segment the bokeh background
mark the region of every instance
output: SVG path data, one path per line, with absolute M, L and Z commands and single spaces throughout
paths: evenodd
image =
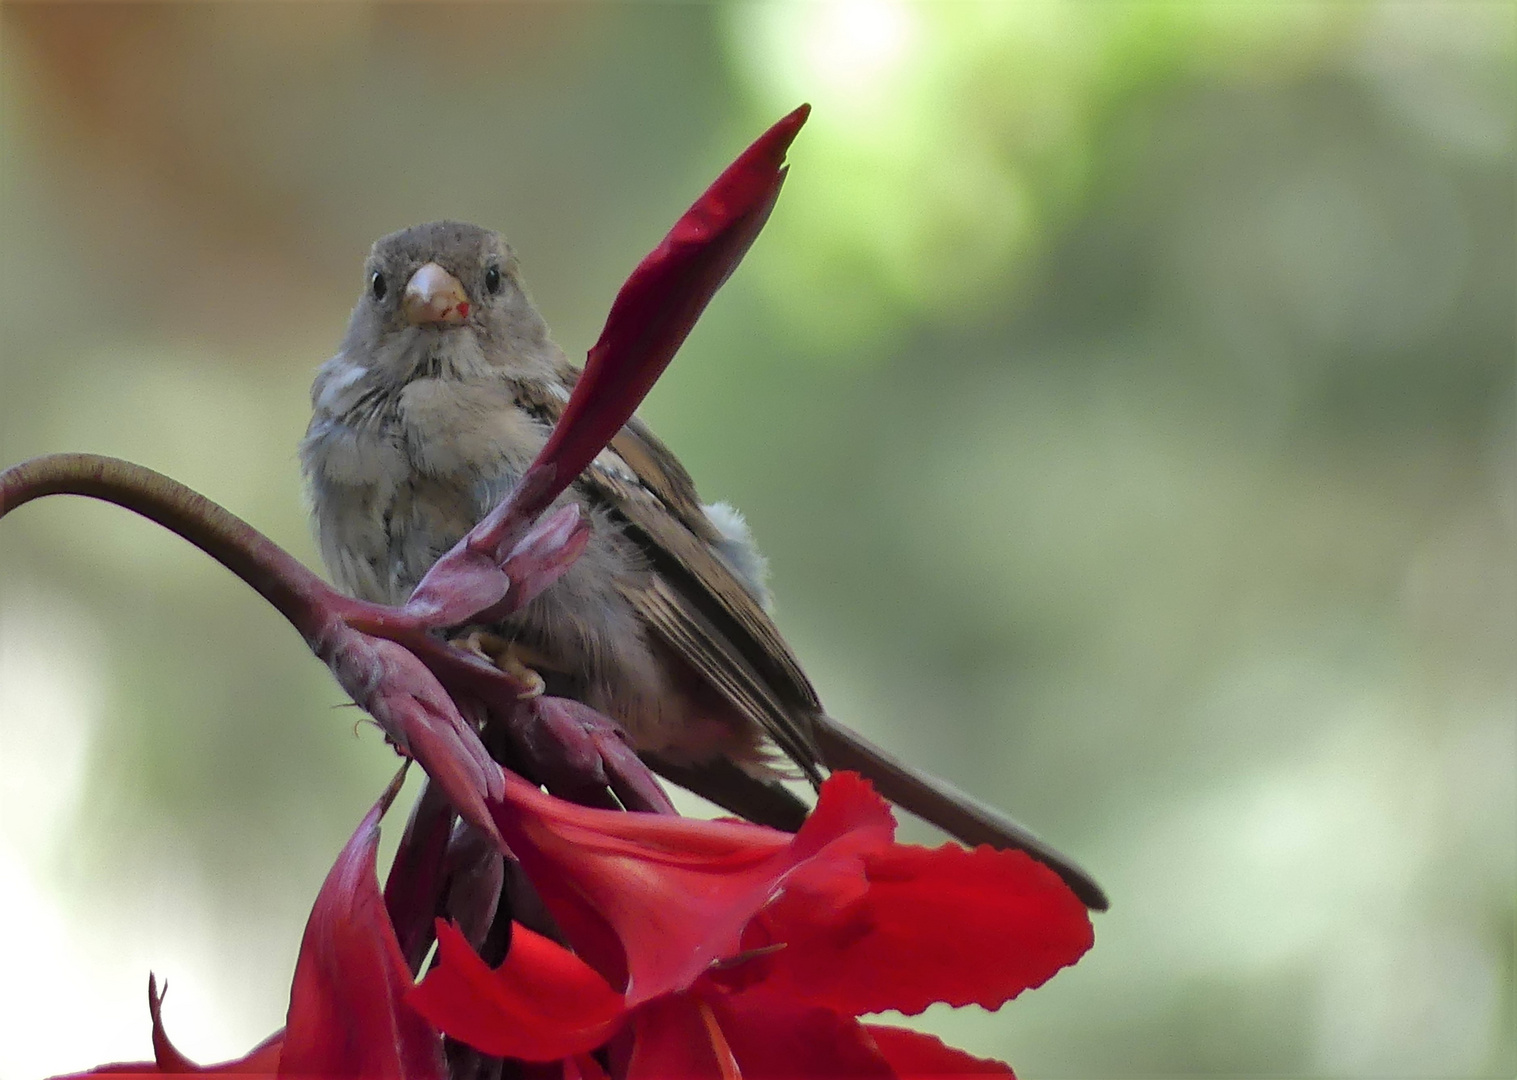
M 932 1011 L 918 1022 L 1027 1076 L 1512 1076 L 1517 875 L 1517 487 L 1514 483 L 1514 7 L 1503 3 L 837 3 L 463 5 L 0 6 L 0 463 L 69 448 L 123 455 L 188 481 L 314 564 L 294 450 L 306 419 L 309 376 L 339 338 L 373 237 L 420 220 L 460 216 L 506 230 L 561 344 L 582 356 L 623 276 L 738 148 L 802 99 L 816 106 L 773 221 L 642 410 L 713 497 L 743 506 L 773 562 L 781 623 L 837 716 L 1025 819 L 1094 869 L 1115 900 L 1085 961 L 999 1013 Z M 303 918 L 332 858 L 395 764 L 280 618 L 216 565 L 125 511 L 54 499 L 0 525 L 0 924 L 6 928 L 0 1075 L 13 1080 L 150 1054 L 143 982 L 150 968 L 169 980 L 169 1031 L 198 1060 L 237 1055 L 280 1024 Z

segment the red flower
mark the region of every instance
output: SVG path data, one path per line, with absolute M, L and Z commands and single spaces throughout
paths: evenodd
M 239 1060 L 203 1067 L 188 1060 L 171 1044 L 161 1024 L 161 998 L 150 979 L 149 998 L 156 1061 L 105 1066 L 93 1072 L 151 1074 L 195 1072 L 290 1077 L 390 1077 L 411 1080 L 442 1080 L 446 1075 L 439 1035 L 405 999 L 414 985 L 380 893 L 376 872 L 379 820 L 399 789 L 399 776 L 365 817 L 339 856 L 319 892 L 305 930 L 293 980 L 287 1026 Z
M 571 1060 L 605 1044 L 625 1055 L 612 1072 L 629 1078 L 964 1074 L 1006 1067 L 978 1062 L 917 1033 L 859 1025 L 856 1015 L 889 1008 L 916 1013 L 935 1000 L 995 1008 L 1078 958 L 1093 941 L 1086 909 L 1051 871 L 1019 852 L 897 846 L 890 810 L 860 777 L 844 773 L 828 779 L 812 817 L 795 836 L 740 822 L 711 822 L 597 810 L 564 803 L 509 775 L 496 821 L 579 956 L 518 925 L 506 961 L 492 973 L 454 929 L 439 925 L 439 964 L 409 999 L 437 1028 L 489 1054 L 536 1061 Z

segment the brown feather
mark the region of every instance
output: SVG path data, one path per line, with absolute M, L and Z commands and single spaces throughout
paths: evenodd
M 806 803 L 776 780 L 766 780 L 753 776 L 729 760 L 722 758 L 690 765 L 675 764 L 654 754 L 646 753 L 641 755 L 647 764 L 666 779 L 750 821 L 791 832 L 798 831 L 811 810 Z
M 628 535 L 644 547 L 654 571 L 631 600 L 651 629 L 740 714 L 764 731 L 813 782 L 820 782 L 820 759 L 811 730 L 811 719 L 821 708 L 817 694 L 762 606 L 709 545 L 721 537 L 704 512 L 690 477 L 672 453 L 637 420 L 613 437 L 609 447 L 616 461 L 597 460 L 580 478 L 579 485 L 627 522 Z M 551 423 L 561 412 L 564 400 L 539 385 L 521 384 L 522 404 Z

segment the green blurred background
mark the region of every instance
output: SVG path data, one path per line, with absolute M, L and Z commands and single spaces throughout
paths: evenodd
M 1517 848 L 1517 488 L 1514 484 L 1514 7 L 1502 4 L 845 3 L 736 4 L 0 6 L 0 463 L 60 449 L 119 454 L 176 476 L 237 512 L 314 565 L 295 457 L 312 369 L 338 342 L 373 237 L 420 220 L 457 216 L 507 231 L 560 343 L 582 356 L 623 276 L 737 149 L 802 99 L 816 106 L 773 221 L 643 409 L 704 489 L 745 509 L 774 566 L 780 621 L 836 716 L 1023 818 L 1093 868 L 1115 901 L 1086 960 L 999 1013 L 932 1011 L 921 1021 L 951 1040 L 1035 1076 L 1510 1076 L 1517 1068 L 1513 975 Z M 0 925 L 7 927 L 0 1075 L 16 1079 L 150 1053 L 142 984 L 150 967 L 171 981 L 166 1022 L 182 1048 L 202 1061 L 238 1054 L 280 1024 L 301 927 L 320 878 L 395 763 L 291 631 L 244 587 L 179 541 L 111 507 L 53 499 L 0 524 Z

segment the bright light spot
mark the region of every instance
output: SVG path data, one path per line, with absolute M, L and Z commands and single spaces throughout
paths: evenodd
M 216 926 L 210 921 L 199 883 L 177 874 L 153 880 L 136 899 L 117 889 L 97 888 L 76 899 L 67 886 L 75 852 L 71 847 L 77 807 L 86 789 L 90 746 L 107 703 L 100 659 L 107 647 L 90 616 L 57 596 L 30 592 L 19 582 L 7 578 L 0 623 L 0 925 L 12 928 L 6 960 L 14 977 L 0 981 L 0 1016 L 5 1017 L 6 1038 L 0 1040 L 0 1077 L 45 1076 L 125 1059 L 151 1058 L 145 989 L 150 969 L 174 985 L 165 1009 L 180 1048 L 211 1060 L 244 1052 L 265 1030 L 252 1037 L 238 1026 L 243 1014 L 227 1004 L 239 990 L 236 973 L 225 972 Z M 172 838 L 137 838 L 133 854 L 149 877 L 176 857 Z
M 898 71 L 915 34 L 915 18 L 908 8 L 895 0 L 840 0 L 807 6 L 801 25 L 804 55 L 812 78 L 819 86 L 852 96 L 878 93 L 882 84 Z
M 141 1006 L 144 996 L 141 984 L 129 988 L 102 981 L 78 949 L 52 895 L 36 879 L 35 869 L 0 843 L 0 915 L 6 925 L 26 930 L 11 937 L 7 962 L 19 976 L 0 983 L 0 1008 L 15 1036 L 0 1040 L 0 1075 L 15 1077 L 49 1075 L 62 1067 L 86 1068 L 137 1051 L 139 1057 L 149 1056 L 145 1006 L 135 1019 L 127 1018 L 115 996 L 121 991 Z M 67 1046 L 70 1065 L 60 1062 L 59 1046 Z
M 0 743 L 6 748 L 0 782 L 0 853 L 8 849 L 27 861 L 45 863 L 66 824 L 82 779 L 90 737 L 101 708 L 96 665 L 91 662 L 93 629 L 89 621 L 54 598 L 49 601 L 17 595 L 15 589 L 0 612 Z M 8 893 L 0 890 L 0 912 L 4 911 Z
M 131 1034 L 120 1024 L 99 1021 L 98 984 L 93 979 L 70 986 L 49 986 L 80 966 L 47 881 L 81 786 L 90 738 L 99 713 L 100 688 L 88 656 L 92 628 L 87 620 L 54 598 L 28 597 L 8 582 L 6 605 L 0 612 L 0 744 L 6 748 L 0 760 L 0 925 L 25 930 L 11 935 L 8 961 L 21 977 L 0 981 L 0 1013 L 17 1036 L 0 1040 L 0 1075 L 21 1077 L 54 1072 L 56 1045 L 81 1042 L 108 1055 L 108 1045 Z M 56 1012 L 48 1007 L 71 995 L 70 1009 Z M 89 1017 L 86 1023 L 57 1026 L 68 1017 Z
M 825 0 L 821 2 L 799 2 L 741 5 L 733 10 L 740 58 L 748 64 L 757 82 L 770 88 L 776 101 L 809 100 L 817 106 L 817 120 L 844 130 L 869 119 L 898 120 L 898 106 L 908 91 L 907 69 L 918 50 L 921 32 L 918 13 L 901 0 Z

